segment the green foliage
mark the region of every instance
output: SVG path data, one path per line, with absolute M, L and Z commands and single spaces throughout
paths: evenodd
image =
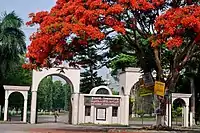
M 172 110 L 172 118 L 174 118 L 182 116 L 182 107 L 178 107 L 175 109 L 174 107 Z
M 144 110 L 137 110 L 137 112 L 136 112 L 140 117 L 144 116 L 144 112 L 145 114 Z
M 84 77 L 81 79 L 80 90 L 83 94 L 84 93 L 88 94 L 92 88 L 96 87 L 97 86 L 104 85 L 104 80 L 103 82 L 102 78 L 97 75 L 97 72 L 93 72 L 95 73 L 88 71 L 84 72 L 82 72 L 81 75 L 81 77 Z
M 136 35 L 137 41 L 133 39 L 134 37 L 134 33 L 131 33 L 129 36 L 128 34 L 123 36 L 119 35 L 111 37 L 107 39 L 106 43 L 110 48 L 109 55 L 113 60 L 110 62 L 115 62 L 117 61 L 119 65 L 119 68 L 116 64 L 117 69 L 123 69 L 127 67 L 139 67 L 145 72 L 150 72 L 156 68 L 155 60 L 154 56 L 153 51 L 150 45 L 149 40 L 141 36 L 136 32 Z M 113 74 L 116 74 L 116 69 L 111 65 L 108 66 L 115 70 L 113 70 Z M 122 63 L 125 61 L 125 64 Z
M 7 71 L 4 77 L 5 78 L 1 80 L 4 85 L 20 85 L 24 86 L 25 85 L 29 86 L 31 85 L 32 77 L 32 71 L 23 69 L 22 66 L 22 65 L 24 62 L 24 57 L 21 57 L 21 59 L 15 67 Z M 0 88 L 0 105 L 3 105 L 5 100 L 4 99 L 4 95 L 5 91 L 2 85 Z M 14 96 L 12 98 L 11 96 L 11 101 L 22 101 L 20 99 L 20 97 Z M 31 102 L 31 98 L 29 94 L 28 102 L 29 106 Z M 15 103 L 11 102 L 10 105 L 12 107 L 16 105 Z M 19 102 L 16 102 L 17 103 Z
M 12 93 L 9 98 L 9 108 L 14 109 L 12 108 L 16 108 L 17 111 L 19 108 L 23 108 L 24 100 L 23 95 L 21 93 L 17 92 L 13 93 Z
M 53 109 L 60 109 L 60 108 L 64 109 L 66 100 L 65 99 L 69 97 L 66 97 L 66 96 L 69 92 L 68 91 L 70 90 L 68 86 L 64 85 L 66 86 L 63 85 L 61 81 L 55 81 L 53 84 L 53 93 L 52 91 L 53 95 Z M 68 103 L 69 101 L 69 99 L 68 99 Z M 70 99 L 70 94 L 69 96 Z
M 114 90 L 113 88 L 112 90 L 112 94 L 115 95 L 119 95 L 119 92 Z
M 70 87 L 66 84 L 62 85 L 64 84 L 60 81 L 57 81 L 53 82 L 52 79 L 52 77 L 48 77 L 44 79 L 43 79 L 39 86 L 38 91 L 38 109 L 41 109 L 51 111 L 57 109 L 65 109 L 67 110 L 68 108 L 71 96 L 71 92 Z
M 20 61 L 16 66 L 16 67 L 9 70 L 6 74 L 4 78 L 4 84 L 13 85 L 26 85 L 30 86 L 31 85 L 32 77 L 32 72 L 31 70 L 27 70 L 22 68 L 22 64 L 24 64 L 24 56 L 23 58 L 22 56 Z
M 100 85 L 104 85 L 104 82 L 100 76 L 98 76 L 97 72 L 103 65 L 104 67 L 104 62 L 106 62 L 106 58 L 104 54 L 99 52 L 100 49 L 104 49 L 101 47 L 100 48 L 97 44 L 100 42 L 90 41 L 87 48 L 81 50 L 79 56 L 76 57 L 76 59 L 79 63 L 80 62 L 82 69 L 83 67 L 83 71 L 81 74 L 82 79 L 81 80 L 80 88 L 80 92 L 85 93 L 89 93 L 91 89 L 95 87 Z
M 0 19 L 0 59 L 0 73 L 1 75 L 5 75 L 6 72 L 12 68 L 14 68 L 20 59 L 20 55 L 23 55 L 25 52 L 26 48 L 25 37 L 24 33 L 21 29 L 22 24 L 23 26 L 23 21 L 13 12 L 9 13 L 4 13 Z M 1 76 L 0 76 L 1 78 L 3 77 Z
M 4 97 L 5 91 L 2 85 L 5 84 L 5 79 L 4 79 L 9 70 L 16 67 L 19 62 L 20 58 L 20 55 L 22 55 L 25 53 L 26 47 L 25 40 L 25 36 L 22 30 L 21 31 L 21 27 L 23 24 L 22 20 L 13 12 L 9 13 L 4 13 L 0 18 L 0 105 L 3 105 L 4 103 Z
M 137 58 L 134 56 L 132 56 L 124 54 L 120 54 L 114 59 L 113 59 L 109 66 L 111 69 L 112 67 L 112 75 L 116 75 L 117 74 L 117 70 L 120 69 L 124 70 L 125 68 L 130 67 L 136 67 L 138 66 L 137 62 L 138 62 Z

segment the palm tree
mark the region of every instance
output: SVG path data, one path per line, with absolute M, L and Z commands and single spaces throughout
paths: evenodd
M 24 32 L 21 29 L 23 23 L 22 19 L 17 16 L 14 11 L 12 12 L 7 14 L 6 12 L 2 14 L 2 15 L 0 18 L 0 96 L 0 105 L 3 105 L 4 103 L 4 97 L 5 93 L 3 88 L 4 76 L 10 70 L 15 67 L 18 63 L 20 59 L 20 56 L 24 54 L 26 49 L 25 36 Z
M 15 65 L 20 59 L 20 55 L 23 55 L 25 52 L 26 48 L 25 37 L 24 33 L 21 29 L 23 22 L 15 13 L 16 12 L 13 12 L 9 13 L 4 13 L 0 19 L 0 75 L 2 75 L 2 76 L 10 69 L 15 66 Z

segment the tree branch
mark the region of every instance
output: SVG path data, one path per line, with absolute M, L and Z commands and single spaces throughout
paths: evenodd
M 181 51 L 181 49 L 176 51 L 175 54 L 173 64 L 173 68 L 175 68 L 178 64 L 176 63 L 178 63 L 182 60 L 184 56 L 192 46 L 193 41 L 191 41 L 186 45 L 188 46 L 185 46 Z
M 162 80 L 163 76 L 163 73 L 161 63 L 159 56 L 159 54 L 158 47 L 154 48 L 154 53 L 156 65 L 158 70 L 157 69 L 158 73 L 157 74 L 158 80 Z
M 192 54 L 195 48 L 195 41 L 193 41 L 193 42 L 190 46 L 187 52 L 183 61 L 179 64 L 177 64 L 179 65 L 175 67 L 177 68 L 178 67 L 180 72 L 181 69 L 182 71 L 182 69 L 190 58 L 191 58 L 193 54 Z

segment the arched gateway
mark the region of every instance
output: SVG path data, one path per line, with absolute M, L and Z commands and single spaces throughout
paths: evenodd
M 4 121 L 7 121 L 8 117 L 7 119 L 8 113 L 8 103 L 9 105 L 8 100 L 9 98 L 12 93 L 18 92 L 22 94 L 24 99 L 24 103 L 23 118 L 23 122 L 26 122 L 27 118 L 27 104 L 28 96 L 28 92 L 30 88 L 29 86 L 16 86 L 4 85 L 5 93 L 5 98 L 4 113 Z
M 174 93 L 172 93 L 172 97 L 171 102 L 168 102 L 170 103 L 166 105 L 166 114 L 167 118 L 166 125 L 170 126 L 170 127 L 172 126 L 171 119 L 172 115 L 171 117 L 172 111 L 171 113 L 172 107 L 173 102 L 177 99 L 180 99 L 184 101 L 184 105 L 183 110 L 184 118 L 183 127 L 188 127 L 189 117 L 189 102 L 190 104 L 189 100 L 192 95 L 192 94 L 175 93 Z M 192 114 L 190 114 L 190 120 L 191 118 L 190 122 L 190 126 L 192 126 Z
M 80 81 L 80 69 L 72 68 L 65 68 L 61 70 L 63 71 L 59 70 L 62 68 L 53 68 L 47 69 L 43 68 L 43 69 L 39 71 L 33 70 L 32 82 L 32 86 L 31 91 L 32 91 L 31 108 L 31 116 L 30 123 L 33 124 L 36 122 L 36 115 L 37 99 L 37 95 L 38 87 L 41 81 L 46 77 L 50 75 L 56 75 L 61 77 L 67 81 L 70 84 L 71 88 L 72 95 L 71 99 L 72 109 L 72 124 L 77 124 L 78 122 L 78 110 L 77 112 L 78 104 L 78 100 L 80 88 L 79 89 Z

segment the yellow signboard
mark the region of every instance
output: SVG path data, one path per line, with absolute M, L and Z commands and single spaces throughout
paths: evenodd
M 164 96 L 165 90 L 165 83 L 159 81 L 155 81 L 154 92 L 155 94 L 160 96 Z

